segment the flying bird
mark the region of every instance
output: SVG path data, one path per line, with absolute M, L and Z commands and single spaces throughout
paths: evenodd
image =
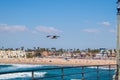
M 45 37 L 48 37 L 46 38 L 56 39 L 61 36 L 53 35 L 49 35 Z

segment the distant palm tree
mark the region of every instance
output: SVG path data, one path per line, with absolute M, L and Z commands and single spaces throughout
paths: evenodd
M 77 48 L 76 53 L 80 53 L 80 49 L 78 49 Z
M 54 47 L 50 49 L 54 52 L 56 51 L 56 48 Z
M 4 50 L 4 47 L 2 45 L 2 50 Z
M 34 50 L 36 50 L 36 47 L 33 47 Z
M 23 47 L 22 45 L 21 50 L 24 50 L 24 46 Z

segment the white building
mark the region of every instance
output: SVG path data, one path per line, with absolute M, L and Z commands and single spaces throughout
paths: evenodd
M 26 58 L 26 52 L 23 50 L 24 51 L 20 50 L 0 50 L 0 58 L 24 58 L 22 57 Z

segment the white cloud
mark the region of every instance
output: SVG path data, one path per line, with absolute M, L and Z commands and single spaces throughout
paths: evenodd
M 32 31 L 33 34 L 37 34 L 38 32 L 34 30 L 35 31 Z
M 115 33 L 116 31 L 114 29 L 110 29 L 109 32 Z
M 99 32 L 99 30 L 97 29 L 83 29 L 82 31 L 91 33 L 95 32 Z
M 111 22 L 105 21 L 101 23 L 102 25 L 106 26 L 110 26 L 111 24 L 109 23 Z
M 36 30 L 47 33 L 58 33 L 63 32 L 53 27 L 40 26 L 38 26 L 37 25 Z
M 4 24 L 0 24 L 0 31 L 6 31 L 10 32 L 17 31 L 23 31 L 27 30 L 26 26 L 22 25 L 10 25 Z

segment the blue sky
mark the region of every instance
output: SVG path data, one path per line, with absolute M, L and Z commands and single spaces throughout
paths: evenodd
M 40 47 L 45 48 L 49 48 L 53 47 L 60 48 L 77 48 L 81 49 L 92 48 L 102 48 L 100 47 L 109 48 L 115 48 L 116 46 L 116 0 L 93 0 L 95 1 L 89 0 L 0 0 L 0 47 L 4 46 L 6 48 L 15 48 L 23 46 L 26 48 Z M 61 36 L 57 39 L 50 39 L 45 37 L 48 35 L 57 35 Z

